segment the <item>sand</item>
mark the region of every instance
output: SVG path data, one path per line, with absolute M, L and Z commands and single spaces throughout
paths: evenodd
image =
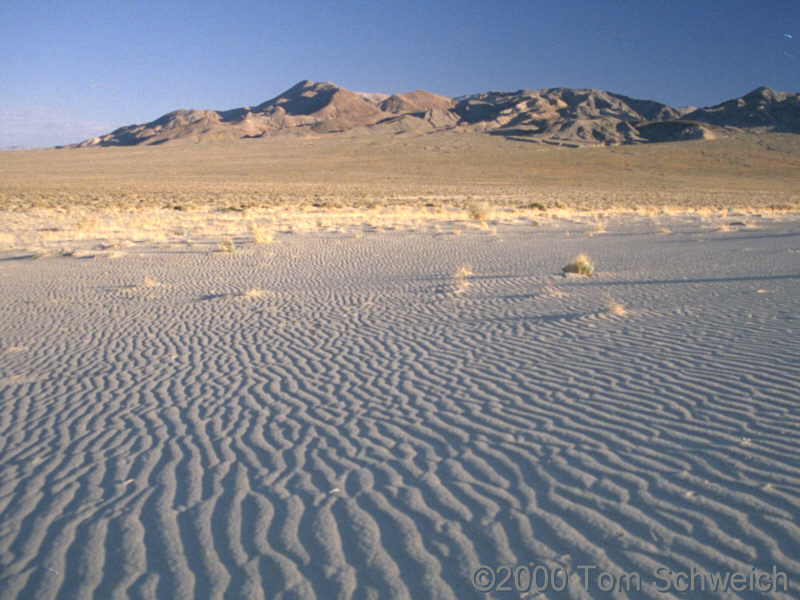
M 656 570 L 785 573 L 789 585 L 762 597 L 795 599 L 800 593 L 800 378 L 798 298 L 800 294 L 800 223 L 791 217 L 759 218 L 752 227 L 718 231 L 696 217 L 672 217 L 659 223 L 631 217 L 589 237 L 583 224 L 501 224 L 496 233 L 468 229 L 461 235 L 423 231 L 366 232 L 360 237 L 328 232 L 278 233 L 270 244 L 241 243 L 233 253 L 218 252 L 211 244 L 134 244 L 111 255 L 78 253 L 34 259 L 14 250 L 0 253 L 0 599 L 99 598 L 382 598 L 755 598 L 751 589 L 728 593 L 659 591 Z M 496 591 L 504 565 L 561 566 L 570 578 L 565 592 Z M 596 572 L 641 574 L 641 591 L 599 592 Z M 562 276 L 561 268 L 580 252 L 590 256 L 597 270 L 593 277 Z M 488 595 L 474 588 L 487 582 L 481 564 L 498 576 Z

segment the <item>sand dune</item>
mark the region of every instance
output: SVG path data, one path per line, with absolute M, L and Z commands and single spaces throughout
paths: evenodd
M 800 594 L 800 467 L 797 442 L 800 413 L 798 222 L 763 218 L 752 228 L 716 232 L 694 217 L 610 222 L 605 233 L 588 238 L 585 224 L 514 225 L 456 236 L 421 232 L 280 235 L 268 245 L 241 244 L 234 254 L 204 246 L 134 246 L 119 260 L 57 256 L 34 261 L 3 253 L 0 262 L 0 598 L 304 598 L 612 598 L 584 585 L 579 566 L 642 574 L 642 591 L 615 593 L 617 598 L 754 598 L 749 592 L 699 593 L 658 592 L 652 579 L 653 569 L 786 572 L 790 589 L 767 597 L 789 599 Z M 476 568 L 534 564 L 563 567 L 571 576 L 564 594 L 479 593 L 472 584 Z M 560 267 L 581 251 L 590 255 L 598 268 L 594 277 L 562 276 Z M 462 289 L 454 287 L 454 275 L 465 262 L 473 265 Z M 608 297 L 625 305 L 624 315 L 608 313 Z

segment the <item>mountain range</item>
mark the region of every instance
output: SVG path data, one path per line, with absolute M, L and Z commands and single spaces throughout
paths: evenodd
M 628 144 L 714 138 L 735 131 L 767 132 L 772 131 L 800 133 L 800 94 L 780 92 L 761 87 L 743 96 L 706 108 L 674 108 L 655 101 L 634 99 L 620 94 L 592 89 L 554 88 L 534 91 L 490 92 L 450 98 L 421 90 L 391 95 L 348 91 L 329 82 L 313 82 L 305 80 L 258 106 L 221 111 L 209 110 L 176 110 L 148 123 L 122 127 L 102 136 L 89 139 L 69 147 L 149 145 L 178 142 L 197 143 L 218 140 L 263 137 L 282 134 L 321 135 L 346 132 L 350 135 L 388 134 L 393 135 L 415 135 L 445 131 L 479 132 L 522 141 L 571 146 Z

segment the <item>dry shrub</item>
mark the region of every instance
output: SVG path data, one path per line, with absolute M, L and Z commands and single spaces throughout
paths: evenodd
M 580 254 L 576 257 L 562 269 L 562 272 L 566 274 L 577 274 L 585 276 L 590 276 L 594 274 L 595 268 L 590 258 L 584 254 Z
M 233 253 L 235 250 L 235 244 L 232 238 L 229 238 L 224 240 L 218 244 L 218 251 L 224 253 Z
M 456 272 L 454 276 L 454 292 L 457 294 L 463 293 L 469 287 L 469 283 L 468 279 L 473 273 L 471 265 L 467 264 L 463 264 Z
M 266 227 L 260 226 L 255 223 L 251 223 L 251 230 L 255 244 L 263 244 L 272 242 L 274 238 L 272 233 Z
M 263 297 L 266 293 L 265 290 L 255 288 L 251 288 L 240 294 L 240 297 L 246 299 L 255 299 Z
M 75 230 L 82 232 L 89 232 L 97 230 L 100 226 L 100 222 L 98 218 L 92 215 L 86 215 L 79 218 L 75 225 Z
M 487 202 L 471 201 L 465 204 L 465 208 L 470 218 L 477 221 L 484 221 L 488 219 L 489 215 L 489 208 Z
M 624 304 L 614 300 L 610 295 L 606 297 L 604 305 L 605 312 L 611 315 L 617 316 L 621 316 L 625 314 L 626 310 Z

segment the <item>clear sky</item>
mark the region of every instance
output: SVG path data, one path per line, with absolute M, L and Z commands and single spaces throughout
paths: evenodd
M 379 0 L 240 1 L 2 0 L 0 9 L 0 146 L 45 146 L 75 142 L 123 125 L 146 122 L 177 108 L 225 109 L 262 103 L 302 80 L 330 81 L 353 91 L 398 92 L 423 89 L 450 96 L 493 90 L 540 89 L 550 87 L 592 87 L 681 106 L 707 106 L 741 95 L 763 84 L 782 91 L 800 91 L 800 0 L 664 0 L 660 1 L 520 0 L 408 0 L 393 3 Z

